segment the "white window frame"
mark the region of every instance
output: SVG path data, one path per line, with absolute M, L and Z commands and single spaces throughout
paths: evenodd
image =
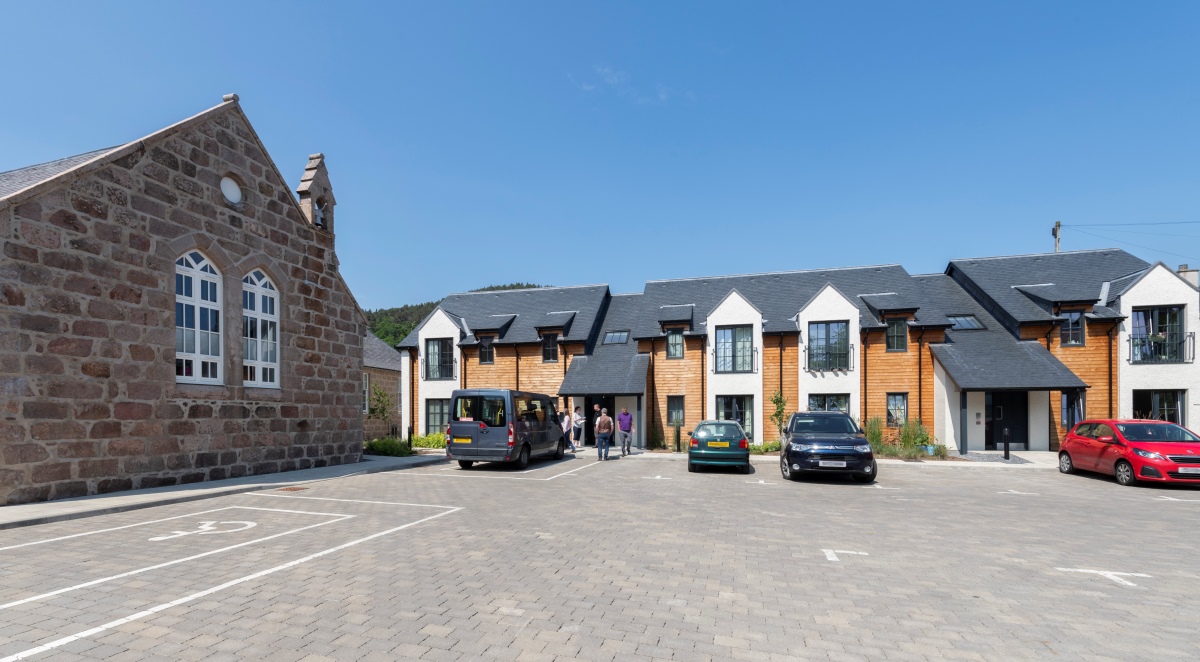
M 279 316 L 280 294 L 274 283 L 262 270 L 256 269 L 242 278 L 242 329 L 241 334 L 243 353 L 243 385 L 248 387 L 279 388 L 280 380 L 280 323 Z M 265 334 L 270 329 L 274 329 L 274 342 L 267 340 Z M 273 360 L 263 359 L 273 349 Z M 256 335 L 247 336 L 247 331 Z
M 176 259 L 176 318 L 175 322 L 176 340 L 176 383 L 185 383 L 222 385 L 223 381 L 222 332 L 222 286 L 220 273 L 206 256 L 193 249 Z M 206 325 L 211 329 L 202 330 Z
M 364 415 L 369 413 L 370 376 L 369 373 L 364 370 L 362 374 L 362 391 L 363 397 L 362 412 Z

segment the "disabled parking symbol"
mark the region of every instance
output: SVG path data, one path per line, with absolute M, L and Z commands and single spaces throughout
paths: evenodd
M 200 523 L 197 529 L 189 531 L 175 531 L 170 534 L 149 538 L 148 541 L 162 541 L 190 535 L 205 535 L 231 533 L 247 530 L 256 526 L 256 522 L 244 521 L 225 521 L 221 522 L 213 521 L 205 521 Z M 233 528 L 216 528 L 219 526 L 228 526 Z

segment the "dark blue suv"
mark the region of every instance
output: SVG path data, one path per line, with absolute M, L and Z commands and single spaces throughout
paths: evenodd
M 807 412 L 793 414 L 784 433 L 780 451 L 780 467 L 783 478 L 797 481 L 803 473 L 832 473 L 849 475 L 858 482 L 871 483 L 876 479 L 877 465 L 870 445 L 863 432 L 847 414 L 838 412 Z

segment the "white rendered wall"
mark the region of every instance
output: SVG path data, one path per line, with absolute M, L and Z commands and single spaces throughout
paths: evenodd
M 735 291 L 730 294 L 707 318 L 707 375 L 707 411 L 715 418 L 717 412 L 716 405 L 716 396 L 728 396 L 747 395 L 753 396 L 753 437 L 750 441 L 755 444 L 762 444 L 764 423 L 763 384 L 761 370 L 763 343 L 761 313 Z M 714 353 L 718 326 L 752 325 L 751 335 L 754 345 L 753 364 L 754 370 L 749 373 L 715 373 Z
M 986 401 L 985 393 L 977 391 L 967 392 L 968 440 L 968 451 L 985 450 L 985 442 L 986 432 L 984 416 Z
M 960 409 L 960 390 L 955 382 L 948 375 L 935 358 L 934 363 L 934 424 L 933 429 L 935 442 L 946 446 L 951 453 L 959 453 L 959 438 L 961 434 Z
M 1033 451 L 1050 451 L 1049 423 L 1050 409 L 1049 391 L 1028 391 L 1028 410 L 1028 442 L 1027 449 Z
M 805 411 L 808 407 L 809 394 L 849 394 L 849 414 L 856 420 L 860 418 L 861 382 L 858 372 L 861 351 L 860 340 L 859 308 L 831 286 L 827 286 L 799 312 L 799 327 L 801 334 L 801 355 L 798 380 L 799 394 L 798 411 Z M 805 369 L 806 361 L 804 351 L 808 344 L 809 322 L 848 322 L 849 343 L 852 347 L 851 371 L 809 371 Z
M 411 363 L 409 350 L 401 350 L 400 354 L 402 358 L 400 376 L 400 385 L 398 391 L 400 427 L 400 437 L 408 439 L 408 430 L 412 423 L 411 406 Z
M 430 399 L 449 399 L 453 391 L 459 388 L 459 379 L 443 380 L 426 380 L 424 367 L 426 340 L 437 338 L 450 338 L 454 354 L 456 375 L 461 366 L 461 351 L 458 345 L 460 338 L 459 327 L 439 308 L 418 333 L 418 355 L 420 359 L 418 365 L 419 375 L 418 404 L 421 429 L 416 434 L 424 434 L 424 429 L 427 424 L 425 417 L 427 411 L 425 402 Z
M 1187 426 L 1194 429 L 1200 421 L 1200 363 L 1160 364 L 1130 364 L 1129 338 L 1132 331 L 1133 308 L 1179 305 L 1184 306 L 1184 333 L 1200 332 L 1200 293 L 1163 265 L 1157 265 L 1121 297 L 1121 314 L 1127 318 L 1122 322 L 1119 335 L 1118 384 L 1118 415 L 1123 418 L 1133 418 L 1133 391 L 1146 389 L 1163 390 L 1187 390 L 1185 401 L 1187 409 L 1184 420 Z M 1102 403 L 1089 403 L 1087 414 L 1092 415 Z

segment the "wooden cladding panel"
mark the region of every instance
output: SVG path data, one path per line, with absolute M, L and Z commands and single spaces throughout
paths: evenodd
M 799 402 L 799 363 L 800 357 L 799 336 L 795 335 L 767 336 L 763 338 L 762 364 L 764 421 L 763 436 L 764 441 L 778 441 L 778 432 L 770 418 L 774 411 L 774 406 L 771 402 L 771 397 L 777 390 L 781 391 L 786 401 L 785 416 L 789 417 L 792 413 L 805 410 L 808 404 Z M 782 372 L 780 366 L 782 353 Z
M 1109 340 L 1109 332 L 1118 322 L 1086 320 L 1085 325 L 1085 343 L 1080 346 L 1064 346 L 1061 342 L 1061 332 L 1050 325 L 1030 325 L 1021 327 L 1022 338 L 1038 340 L 1043 346 L 1047 346 L 1047 333 L 1049 341 L 1049 351 L 1065 365 L 1088 386 L 1086 397 L 1086 415 L 1091 418 L 1100 418 L 1116 415 L 1118 385 L 1118 339 L 1115 332 L 1111 346 Z M 1056 451 L 1067 430 L 1062 425 L 1062 408 L 1061 395 L 1055 393 L 1050 397 L 1051 421 L 1051 448 Z M 1110 387 L 1110 364 L 1112 382 Z
M 886 351 L 886 330 L 868 331 L 863 347 L 859 369 L 864 373 L 860 407 L 860 411 L 866 412 L 865 418 L 881 417 L 886 421 L 888 393 L 908 393 L 908 419 L 920 420 L 931 432 L 934 426 L 934 364 L 929 344 L 944 342 L 944 331 L 928 329 L 924 331 L 909 329 L 907 351 Z M 925 346 L 919 346 L 919 337 Z
M 684 396 L 684 422 L 681 435 L 692 429 L 703 419 L 704 409 L 703 379 L 706 366 L 704 362 L 705 338 L 685 337 L 685 349 L 683 359 L 666 359 L 666 338 L 653 341 L 654 349 L 651 353 L 651 341 L 639 341 L 639 352 L 651 354 L 650 374 L 648 378 L 647 413 L 651 434 L 658 433 L 667 444 L 673 444 L 673 429 L 667 425 L 667 396 Z

